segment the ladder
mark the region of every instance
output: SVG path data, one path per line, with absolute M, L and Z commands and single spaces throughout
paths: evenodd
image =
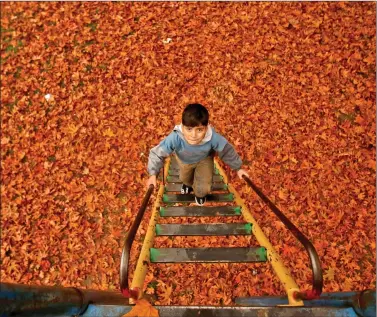
M 194 194 L 175 194 L 171 193 L 180 191 L 179 170 L 175 156 L 167 160 L 164 170 L 167 183 L 161 185 L 156 198 L 148 228 L 137 264 L 133 280 L 130 289 L 142 289 L 147 270 L 145 263 L 184 263 L 197 262 L 204 263 L 265 262 L 269 260 L 287 292 L 290 305 L 303 306 L 302 300 L 294 298 L 294 292 L 299 292 L 299 288 L 284 265 L 243 201 L 233 186 L 229 183 L 226 175 L 216 159 L 215 160 L 212 191 L 227 191 L 223 193 L 210 193 L 207 197 L 207 201 L 216 203 L 235 202 L 236 206 L 218 206 L 204 207 L 192 206 L 188 207 L 182 206 L 162 206 L 163 204 L 188 203 L 194 203 Z M 155 236 L 204 236 L 245 235 L 254 234 L 259 244 L 253 247 L 221 248 L 154 248 L 153 243 Z M 242 223 L 190 224 L 160 224 L 156 221 L 161 217 L 202 217 L 212 217 L 220 216 L 225 217 L 243 216 L 246 221 Z
M 213 191 L 224 191 L 210 194 L 208 201 L 213 203 L 234 202 L 234 206 L 169 206 L 176 203 L 190 203 L 194 201 L 193 195 L 172 194 L 180 189 L 177 166 L 174 158 L 167 159 L 164 169 L 167 182 L 160 185 L 153 207 L 147 231 L 138 260 L 131 287 L 128 287 L 128 265 L 131 246 L 153 190 L 153 186 L 148 189 L 134 222 L 127 233 L 121 258 L 120 283 L 121 291 L 101 291 L 80 289 L 72 287 L 62 287 L 40 286 L 0 283 L 0 316 L 53 316 L 57 317 L 80 316 L 86 317 L 121 316 L 131 311 L 135 300 L 143 296 L 143 286 L 148 267 L 154 263 L 183 263 L 198 262 L 207 263 L 252 262 L 269 262 L 282 283 L 286 292 L 287 296 L 260 296 L 236 298 L 234 306 L 155 306 L 161 317 L 257 317 L 261 316 L 272 317 L 294 316 L 311 317 L 336 316 L 343 317 L 376 317 L 376 290 L 344 292 L 322 293 L 322 275 L 319 260 L 313 246 L 302 234 L 260 191 L 248 178 L 244 179 L 289 229 L 304 245 L 309 255 L 313 272 L 313 290 L 302 292 L 293 279 L 234 187 L 229 183 L 225 173 L 215 159 Z M 215 248 L 154 248 L 154 237 L 159 236 L 195 235 L 200 236 L 229 235 L 250 235 L 254 235 L 259 245 L 251 247 Z M 161 218 L 170 219 L 174 217 L 201 217 L 203 216 L 243 217 L 244 223 L 190 224 L 159 224 Z
M 267 262 L 267 256 L 266 248 L 259 246 L 249 248 L 150 248 L 150 257 L 151 263 L 188 263 L 192 262 L 209 263 L 248 262 Z M 242 223 L 190 224 L 155 224 L 155 236 L 218 236 L 241 235 L 248 235 L 252 234 L 252 223 L 246 222 Z M 171 206 L 159 208 L 160 217 L 212 217 L 221 216 L 232 217 L 241 215 L 241 206 L 216 206 L 206 207 L 202 206 L 178 207 Z M 176 161 L 173 160 L 168 171 L 167 182 L 165 189 L 166 194 L 163 195 L 162 202 L 167 204 L 182 203 L 190 203 L 194 202 L 194 194 L 172 194 L 170 193 L 180 191 L 181 185 L 179 182 L 179 170 Z M 228 191 L 227 185 L 223 181 L 223 176 L 219 175 L 219 171 L 216 167 L 214 170 L 212 191 L 227 191 L 227 193 L 212 193 L 207 196 L 207 201 L 218 203 L 234 201 L 234 195 Z
M 228 263 L 269 262 L 283 285 L 287 295 L 286 299 L 281 298 L 277 301 L 266 298 L 263 306 L 273 303 L 280 308 L 280 313 L 284 311 L 283 307 L 296 310 L 299 316 L 321 316 L 332 314 L 337 315 L 339 307 L 306 307 L 308 300 L 319 298 L 322 290 L 322 273 L 317 255 L 311 243 L 305 238 L 309 244 L 311 264 L 315 268 L 313 272 L 314 282 L 313 291 L 301 292 L 298 286 L 250 212 L 242 199 L 235 189 L 228 181 L 226 174 L 216 159 L 214 169 L 212 191 L 207 197 L 207 202 L 215 203 L 236 202 L 234 206 L 172 206 L 178 204 L 194 203 L 194 194 L 177 194 L 180 190 L 182 184 L 179 180 L 179 167 L 174 156 L 166 160 L 163 177 L 166 181 L 160 187 L 156 197 L 147 231 L 137 264 L 131 286 L 131 292 L 129 297 L 142 298 L 144 282 L 149 265 L 155 263 Z M 154 248 L 154 238 L 160 236 L 214 236 L 247 235 L 254 235 L 259 244 L 253 247 L 207 248 Z M 235 299 L 236 307 L 212 307 L 216 312 L 214 316 L 229 316 L 230 310 L 233 316 L 258 316 L 255 307 L 260 305 L 261 297 Z M 242 216 L 245 221 L 241 223 L 176 224 L 159 224 L 161 218 L 170 219 L 174 217 L 219 217 L 231 217 Z M 166 316 L 179 316 L 191 311 L 193 316 L 204 313 L 200 308 L 191 306 L 173 306 L 169 308 L 160 306 L 160 316 L 164 316 L 165 308 L 169 311 Z M 294 225 L 277 210 L 289 229 L 300 238 L 303 236 Z M 121 273 L 121 288 L 125 287 L 124 278 Z M 274 205 L 261 194 L 268 204 Z M 269 206 L 273 209 L 278 209 L 274 206 Z M 344 317 L 348 314 L 343 311 Z

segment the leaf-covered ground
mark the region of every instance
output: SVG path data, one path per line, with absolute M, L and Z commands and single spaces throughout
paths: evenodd
M 376 217 L 375 208 L 375 160 L 376 4 L 371 2 L 255 3 L 157 3 L 10 2 L 1 4 L 1 124 L 1 262 L 1 279 L 6 282 L 71 286 L 94 289 L 118 289 L 120 255 L 124 236 L 133 220 L 145 191 L 146 165 L 149 149 L 170 132 L 187 103 L 200 102 L 209 108 L 212 124 L 235 145 L 243 159 L 252 179 L 300 229 L 314 244 L 322 261 L 325 292 L 375 288 Z M 269 265 L 236 264 L 176 265 L 151 265 L 146 281 L 147 292 L 156 294 L 156 304 L 231 304 L 234 297 L 285 293 Z M 278 220 L 250 190 L 230 173 L 233 182 L 301 288 L 310 288 L 311 276 L 305 251 Z M 197 239 L 184 237 L 173 240 L 158 238 L 155 245 L 194 246 L 244 246 L 257 244 L 254 237 Z M 148 209 L 133 251 L 133 264 L 140 249 L 150 214 Z

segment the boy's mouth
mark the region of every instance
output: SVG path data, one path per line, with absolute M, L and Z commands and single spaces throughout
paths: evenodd
M 191 143 L 195 144 L 199 142 L 199 140 L 197 139 L 195 140 L 189 139 L 186 140 L 190 143 Z

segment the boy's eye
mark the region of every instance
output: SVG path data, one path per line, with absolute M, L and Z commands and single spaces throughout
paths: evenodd
M 198 129 L 198 132 L 203 132 L 203 129 Z

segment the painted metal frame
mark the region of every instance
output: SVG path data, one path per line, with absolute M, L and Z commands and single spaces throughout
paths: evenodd
M 242 177 L 247 183 L 258 195 L 269 207 L 275 214 L 299 241 L 303 245 L 307 252 L 309 257 L 312 271 L 312 290 L 308 290 L 303 292 L 295 292 L 294 297 L 298 299 L 307 300 L 318 298 L 322 292 L 323 284 L 323 278 L 320 260 L 318 255 L 313 245 L 297 227 L 275 206 L 261 191 L 257 186 L 255 186 L 249 178 L 245 176 Z
M 243 216 L 246 221 L 252 223 L 252 231 L 260 245 L 266 248 L 267 252 L 268 260 L 271 264 L 276 274 L 283 285 L 288 297 L 289 305 L 294 306 L 304 306 L 303 300 L 294 298 L 294 292 L 300 292 L 300 290 L 287 268 L 284 265 L 282 261 L 270 242 L 252 215 L 245 203 L 236 190 L 233 185 L 229 183 L 228 178 L 224 170 L 219 164 L 219 163 L 216 157 L 214 161 L 216 167 L 219 171 L 220 175 L 223 176 L 224 182 L 228 185 L 228 189 L 234 196 L 236 203 L 242 207 L 241 210 Z
M 238 306 L 228 307 L 200 306 L 155 306 L 159 311 L 161 317 L 198 316 L 234 316 L 241 317 L 274 316 L 279 317 L 297 315 L 309 316 L 364 317 L 374 317 L 376 313 L 376 290 L 370 290 L 352 292 L 322 293 L 320 298 L 309 301 L 297 300 L 293 295 L 295 291 L 299 291 L 298 287 L 283 264 L 270 243 L 233 186 L 229 184 L 229 191 L 234 194 L 236 202 L 242 207 L 241 212 L 245 219 L 252 224 L 252 230 L 260 245 L 266 248 L 269 261 L 286 289 L 288 297 L 271 296 L 242 298 L 235 299 Z M 0 317 L 17 316 L 53 316 L 57 317 L 76 316 L 90 317 L 99 316 L 119 316 L 131 311 L 133 300 L 124 297 L 120 292 L 108 291 L 84 290 L 72 287 L 58 287 L 25 285 L 6 283 L 0 283 Z M 150 249 L 153 245 L 155 233 L 155 226 L 159 216 L 158 212 L 159 206 L 164 190 L 164 183 L 159 189 L 153 209 L 147 233 L 137 265 L 131 289 L 136 291 L 139 299 L 142 295 L 142 291 L 148 264 L 150 260 Z M 216 161 L 214 161 L 227 184 L 228 182 L 226 175 Z M 164 168 L 166 174 L 170 162 L 168 158 Z
M 130 298 L 138 298 L 138 290 L 129 289 L 128 280 L 128 270 L 130 254 L 132 246 L 136 233 L 138 229 L 147 207 L 152 193 L 155 185 L 150 185 L 145 195 L 141 206 L 134 221 L 131 226 L 126 236 L 123 248 L 121 257 L 120 270 L 120 288 L 121 292 L 125 297 Z
M 131 285 L 131 289 L 137 291 L 138 295 L 135 299 L 142 298 L 143 294 L 143 289 L 145 277 L 148 269 L 148 265 L 150 262 L 150 250 L 153 246 L 155 235 L 155 227 L 157 222 L 159 218 L 159 212 L 158 212 L 164 191 L 164 181 L 160 185 L 157 196 L 155 200 L 147 230 L 142 247 L 137 263 L 133 279 Z M 170 163 L 170 157 L 166 159 L 164 169 L 164 175 L 168 175 L 167 174 L 168 167 Z M 129 301 L 133 304 L 133 298 Z
M 81 316 L 86 317 L 121 316 L 129 312 L 132 308 L 127 299 L 118 291 L 98 291 L 73 288 L 38 286 L 25 285 L 6 283 L 0 283 L 0 317 L 21 316 L 25 317 L 38 316 L 64 317 Z M 339 317 L 376 317 L 376 290 L 367 290 L 366 291 L 350 292 L 323 293 L 319 299 L 309 301 L 305 301 L 305 306 L 280 306 L 287 301 L 287 297 L 269 296 L 236 299 L 236 304 L 241 306 L 224 307 L 204 306 L 154 306 L 159 312 L 160 317 L 188 317 L 192 316 L 241 317 L 254 317 L 267 316 L 282 317 L 295 316 L 318 317 L 328 316 Z

